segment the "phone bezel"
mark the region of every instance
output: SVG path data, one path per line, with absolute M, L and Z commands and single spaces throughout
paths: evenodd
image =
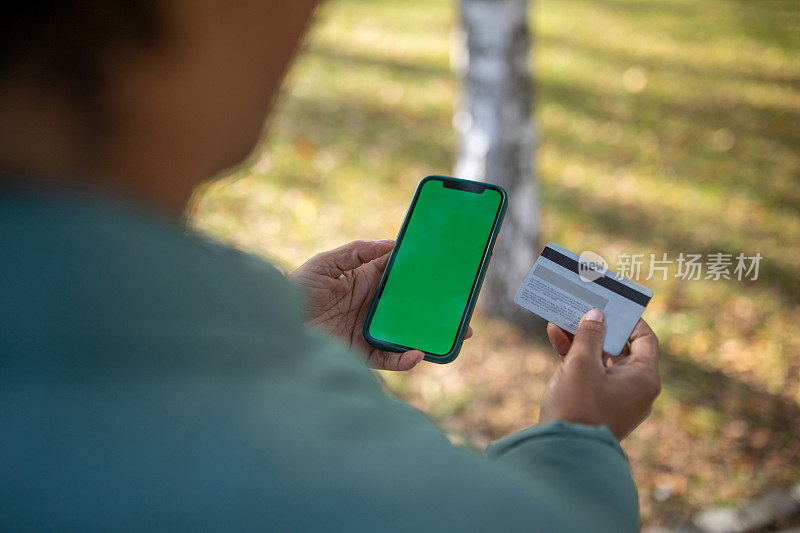
M 487 189 L 494 190 L 500 194 L 501 200 L 488 238 L 470 292 L 457 332 L 450 350 L 444 354 L 436 354 L 422 350 L 425 354 L 425 360 L 441 364 L 453 361 L 458 355 L 466 333 L 504 217 L 507 206 L 507 192 L 498 185 L 437 175 L 430 175 L 422 179 L 418 185 L 397 237 L 395 246 L 388 261 L 380 282 L 372 301 L 363 329 L 364 338 L 371 345 L 387 351 L 402 352 L 418 348 L 405 346 L 375 338 L 369 332 L 370 325 L 403 239 L 412 214 L 423 187 L 430 181 L 441 181 L 444 187 L 475 192 L 479 189 L 481 193 Z

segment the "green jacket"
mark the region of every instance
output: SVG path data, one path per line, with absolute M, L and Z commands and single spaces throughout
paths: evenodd
M 133 207 L 82 193 L 36 193 L 6 190 L 0 200 L 0 530 L 151 530 L 450 531 L 633 531 L 639 528 L 637 494 L 624 452 L 607 429 L 556 423 L 524 430 L 491 445 L 486 458 L 454 446 L 424 414 L 386 395 L 360 357 L 326 335 L 304 326 L 297 294 L 281 273 L 258 259 L 187 235 L 184 230 Z

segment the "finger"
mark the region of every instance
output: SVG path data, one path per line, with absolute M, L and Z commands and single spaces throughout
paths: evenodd
M 547 333 L 549 341 L 556 352 L 562 357 L 567 354 L 572 344 L 571 339 L 565 331 L 561 328 L 551 323 L 547 323 Z
M 599 309 L 592 309 L 584 316 L 579 324 L 573 339 L 572 345 L 566 357 L 567 362 L 573 360 L 577 363 L 587 364 L 588 367 L 599 368 L 603 367 L 602 350 L 606 327 L 604 315 Z
M 603 352 L 603 360 L 604 364 L 608 369 L 616 365 L 623 364 L 625 363 L 627 358 L 630 354 L 630 347 L 628 342 L 621 351 L 617 356 L 613 356 L 607 353 Z
M 472 327 L 470 326 L 469 326 L 466 333 L 464 338 L 465 340 L 470 338 L 473 336 L 474 332 Z
M 620 353 L 620 357 L 630 355 L 630 342 L 626 342 L 625 346 L 623 348 L 622 352 Z
M 378 272 L 383 273 L 386 267 L 391 256 L 391 254 L 387 253 L 382 256 L 378 258 L 371 261 L 370 264 L 376 268 Z
M 402 353 L 384 352 L 376 358 L 379 364 L 374 365 L 376 368 L 393 371 L 406 371 L 415 367 L 418 363 L 422 361 L 424 357 L 424 353 L 419 350 L 413 350 Z
M 343 272 L 355 269 L 362 265 L 387 254 L 394 247 L 395 242 L 391 240 L 381 240 L 377 241 L 354 241 L 329 251 L 318 254 L 315 258 L 314 265 L 320 272 L 337 279 Z
M 627 357 L 631 360 L 642 361 L 653 367 L 657 367 L 658 364 L 659 352 L 658 340 L 655 334 L 648 324 L 642 319 L 640 319 L 634 329 L 629 340 L 630 349 L 630 355 Z

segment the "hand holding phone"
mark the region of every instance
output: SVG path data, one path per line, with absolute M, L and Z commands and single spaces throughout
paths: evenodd
M 364 325 L 363 334 L 367 342 L 380 349 L 398 352 L 422 350 L 427 361 L 446 363 L 456 359 L 468 329 L 469 323 L 502 221 L 507 203 L 506 192 L 495 185 L 440 176 L 427 176 L 418 185 Z
M 363 336 L 363 327 L 368 310 L 381 279 L 395 242 L 391 240 L 354 241 L 334 249 L 316 254 L 288 276 L 300 289 L 304 301 L 306 318 L 310 324 L 339 338 L 363 355 L 370 366 L 376 369 L 398 371 L 409 370 L 418 364 L 425 355 L 420 351 L 390 352 L 377 348 L 367 343 Z M 468 328 L 465 339 L 472 335 L 472 329 Z

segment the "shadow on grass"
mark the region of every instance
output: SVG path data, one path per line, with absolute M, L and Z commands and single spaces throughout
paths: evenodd
M 710 409 L 719 416 L 720 425 L 712 430 L 712 438 L 723 438 L 728 423 L 743 423 L 747 426 L 735 437 L 727 437 L 725 443 L 732 447 L 724 451 L 736 454 L 743 460 L 755 462 L 773 453 L 780 456 L 779 464 L 790 468 L 784 474 L 792 481 L 800 466 L 797 461 L 800 456 L 800 406 L 789 399 L 756 388 L 718 370 L 701 366 L 694 362 L 663 352 L 660 365 L 664 390 L 683 405 L 692 408 L 700 406 Z M 761 441 L 755 441 L 751 438 L 757 431 L 762 437 Z M 779 472 L 768 472 L 768 476 L 777 476 Z
M 449 68 L 428 64 L 412 63 L 361 54 L 355 54 L 338 50 L 334 50 L 320 45 L 316 45 L 308 48 L 304 53 L 308 56 L 335 62 L 340 64 L 344 67 L 356 66 L 361 67 L 386 69 L 394 75 L 400 75 L 413 76 L 415 80 L 422 79 L 426 81 L 433 78 L 446 79 L 452 77 Z
M 582 0 L 582 4 L 596 8 L 600 7 L 610 12 L 619 20 L 634 21 L 643 28 L 661 29 L 665 24 L 672 34 L 682 38 L 695 40 L 702 39 L 712 40 L 730 35 L 732 31 L 768 45 L 780 47 L 800 47 L 800 35 L 796 30 L 800 23 L 800 10 L 795 0 L 771 0 L 767 2 L 747 0 L 721 0 L 697 2 L 678 2 L 674 0 L 652 0 L 645 2 L 637 0 Z
M 281 136 L 285 140 L 309 139 L 320 147 L 335 147 L 356 161 L 372 151 L 382 154 L 391 162 L 407 162 L 423 161 L 432 168 L 449 169 L 452 165 L 452 143 L 454 136 L 451 130 L 450 115 L 432 112 L 410 111 L 405 109 L 354 100 L 335 99 L 331 100 L 293 96 L 283 103 L 285 116 L 292 118 L 280 123 Z
M 759 83 L 772 83 L 800 90 L 800 77 L 796 74 L 769 72 L 746 72 L 733 59 L 726 68 L 704 64 L 697 64 L 678 57 L 650 57 L 645 53 L 635 53 L 629 49 L 623 50 L 617 49 L 611 50 L 591 45 L 585 41 L 573 36 L 555 35 L 544 35 L 537 38 L 537 45 L 547 48 L 558 47 L 566 48 L 597 61 L 622 69 L 635 65 L 645 67 L 651 72 L 656 72 L 661 74 L 697 76 L 705 82 L 712 83 L 717 81 Z
M 538 81 L 539 100 L 556 104 L 593 120 L 623 123 L 628 128 L 653 130 L 659 139 L 662 165 L 671 166 L 677 171 L 674 179 L 692 184 L 705 180 L 736 190 L 744 190 L 767 206 L 797 209 L 800 204 L 800 183 L 790 178 L 800 170 L 793 165 L 784 169 L 778 167 L 769 154 L 752 149 L 742 154 L 737 147 L 726 153 L 714 152 L 704 136 L 718 129 L 727 128 L 742 139 L 752 138 L 780 144 L 786 152 L 793 153 L 800 144 L 800 111 L 789 112 L 768 108 L 758 108 L 750 104 L 700 100 L 684 104 L 648 94 L 628 95 L 605 94 L 576 85 L 545 78 Z M 566 152 L 586 154 L 614 165 L 631 163 L 642 157 L 638 150 L 627 147 L 611 147 L 604 150 L 597 146 L 588 146 L 575 136 L 549 128 L 543 131 L 543 140 L 561 147 Z
M 787 445 L 791 439 L 795 448 L 800 453 L 800 406 L 791 400 L 754 387 L 731 375 L 727 375 L 719 370 L 706 367 L 666 352 L 661 357 L 661 374 L 672 395 L 682 402 L 694 406 L 704 406 L 732 417 L 741 417 L 754 426 L 776 428 L 776 433 L 781 434 L 780 445 Z
M 797 50 L 800 46 L 800 4 L 795 0 L 772 0 L 767 7 L 761 2 L 753 2 L 749 0 L 728 0 L 731 5 L 736 6 L 731 10 L 736 16 L 739 30 L 750 38 L 778 47 Z

